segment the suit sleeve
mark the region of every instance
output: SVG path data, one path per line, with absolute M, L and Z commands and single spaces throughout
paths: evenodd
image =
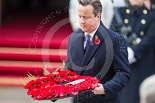
M 155 22 L 153 22 L 148 29 L 147 34 L 144 35 L 147 35 L 143 37 L 141 41 L 138 45 L 130 47 L 133 49 L 133 50 L 135 54 L 135 57 L 138 59 L 142 59 L 140 58 L 144 55 L 143 54 L 147 52 L 147 51 L 150 47 L 154 47 L 155 45 L 155 39 L 154 41 L 155 35 Z
M 130 79 L 130 72 L 128 60 L 127 46 L 125 40 L 123 36 L 118 34 L 114 42 L 113 43 L 114 53 L 112 67 L 113 65 L 113 70 L 115 74 L 111 80 L 103 84 L 103 85 L 105 92 L 105 96 L 106 98 L 110 98 L 114 96 L 120 92 L 128 83 Z

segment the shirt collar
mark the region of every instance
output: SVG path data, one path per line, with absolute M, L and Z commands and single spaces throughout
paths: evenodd
M 92 37 L 94 36 L 96 32 L 99 27 L 99 24 L 98 26 L 93 32 L 89 34 L 90 36 L 90 38 L 94 38 Z M 89 33 L 84 32 L 85 37 L 87 37 L 85 36 Z M 93 39 L 91 39 L 91 40 L 92 40 Z

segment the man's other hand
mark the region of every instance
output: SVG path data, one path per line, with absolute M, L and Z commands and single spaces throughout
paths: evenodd
M 95 94 L 105 94 L 103 85 L 99 83 L 98 82 L 98 87 L 97 87 L 93 90 L 91 91 Z

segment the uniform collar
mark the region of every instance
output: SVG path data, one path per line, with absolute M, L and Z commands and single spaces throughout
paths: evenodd
M 143 10 L 148 10 L 144 5 L 141 7 L 137 9 L 135 9 L 130 5 L 128 5 L 127 8 L 128 9 L 130 10 L 130 14 L 133 15 L 137 15 L 138 16 L 143 15 Z

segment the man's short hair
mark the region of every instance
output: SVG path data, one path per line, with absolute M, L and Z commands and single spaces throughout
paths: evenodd
M 142 83 L 140 87 L 140 96 L 141 100 L 145 103 L 155 103 L 155 74 L 145 79 Z
M 93 6 L 93 7 L 94 11 L 93 9 L 94 16 L 97 16 L 97 14 L 102 12 L 102 6 L 100 0 L 77 0 L 80 2 L 78 3 L 84 6 L 90 5 Z

